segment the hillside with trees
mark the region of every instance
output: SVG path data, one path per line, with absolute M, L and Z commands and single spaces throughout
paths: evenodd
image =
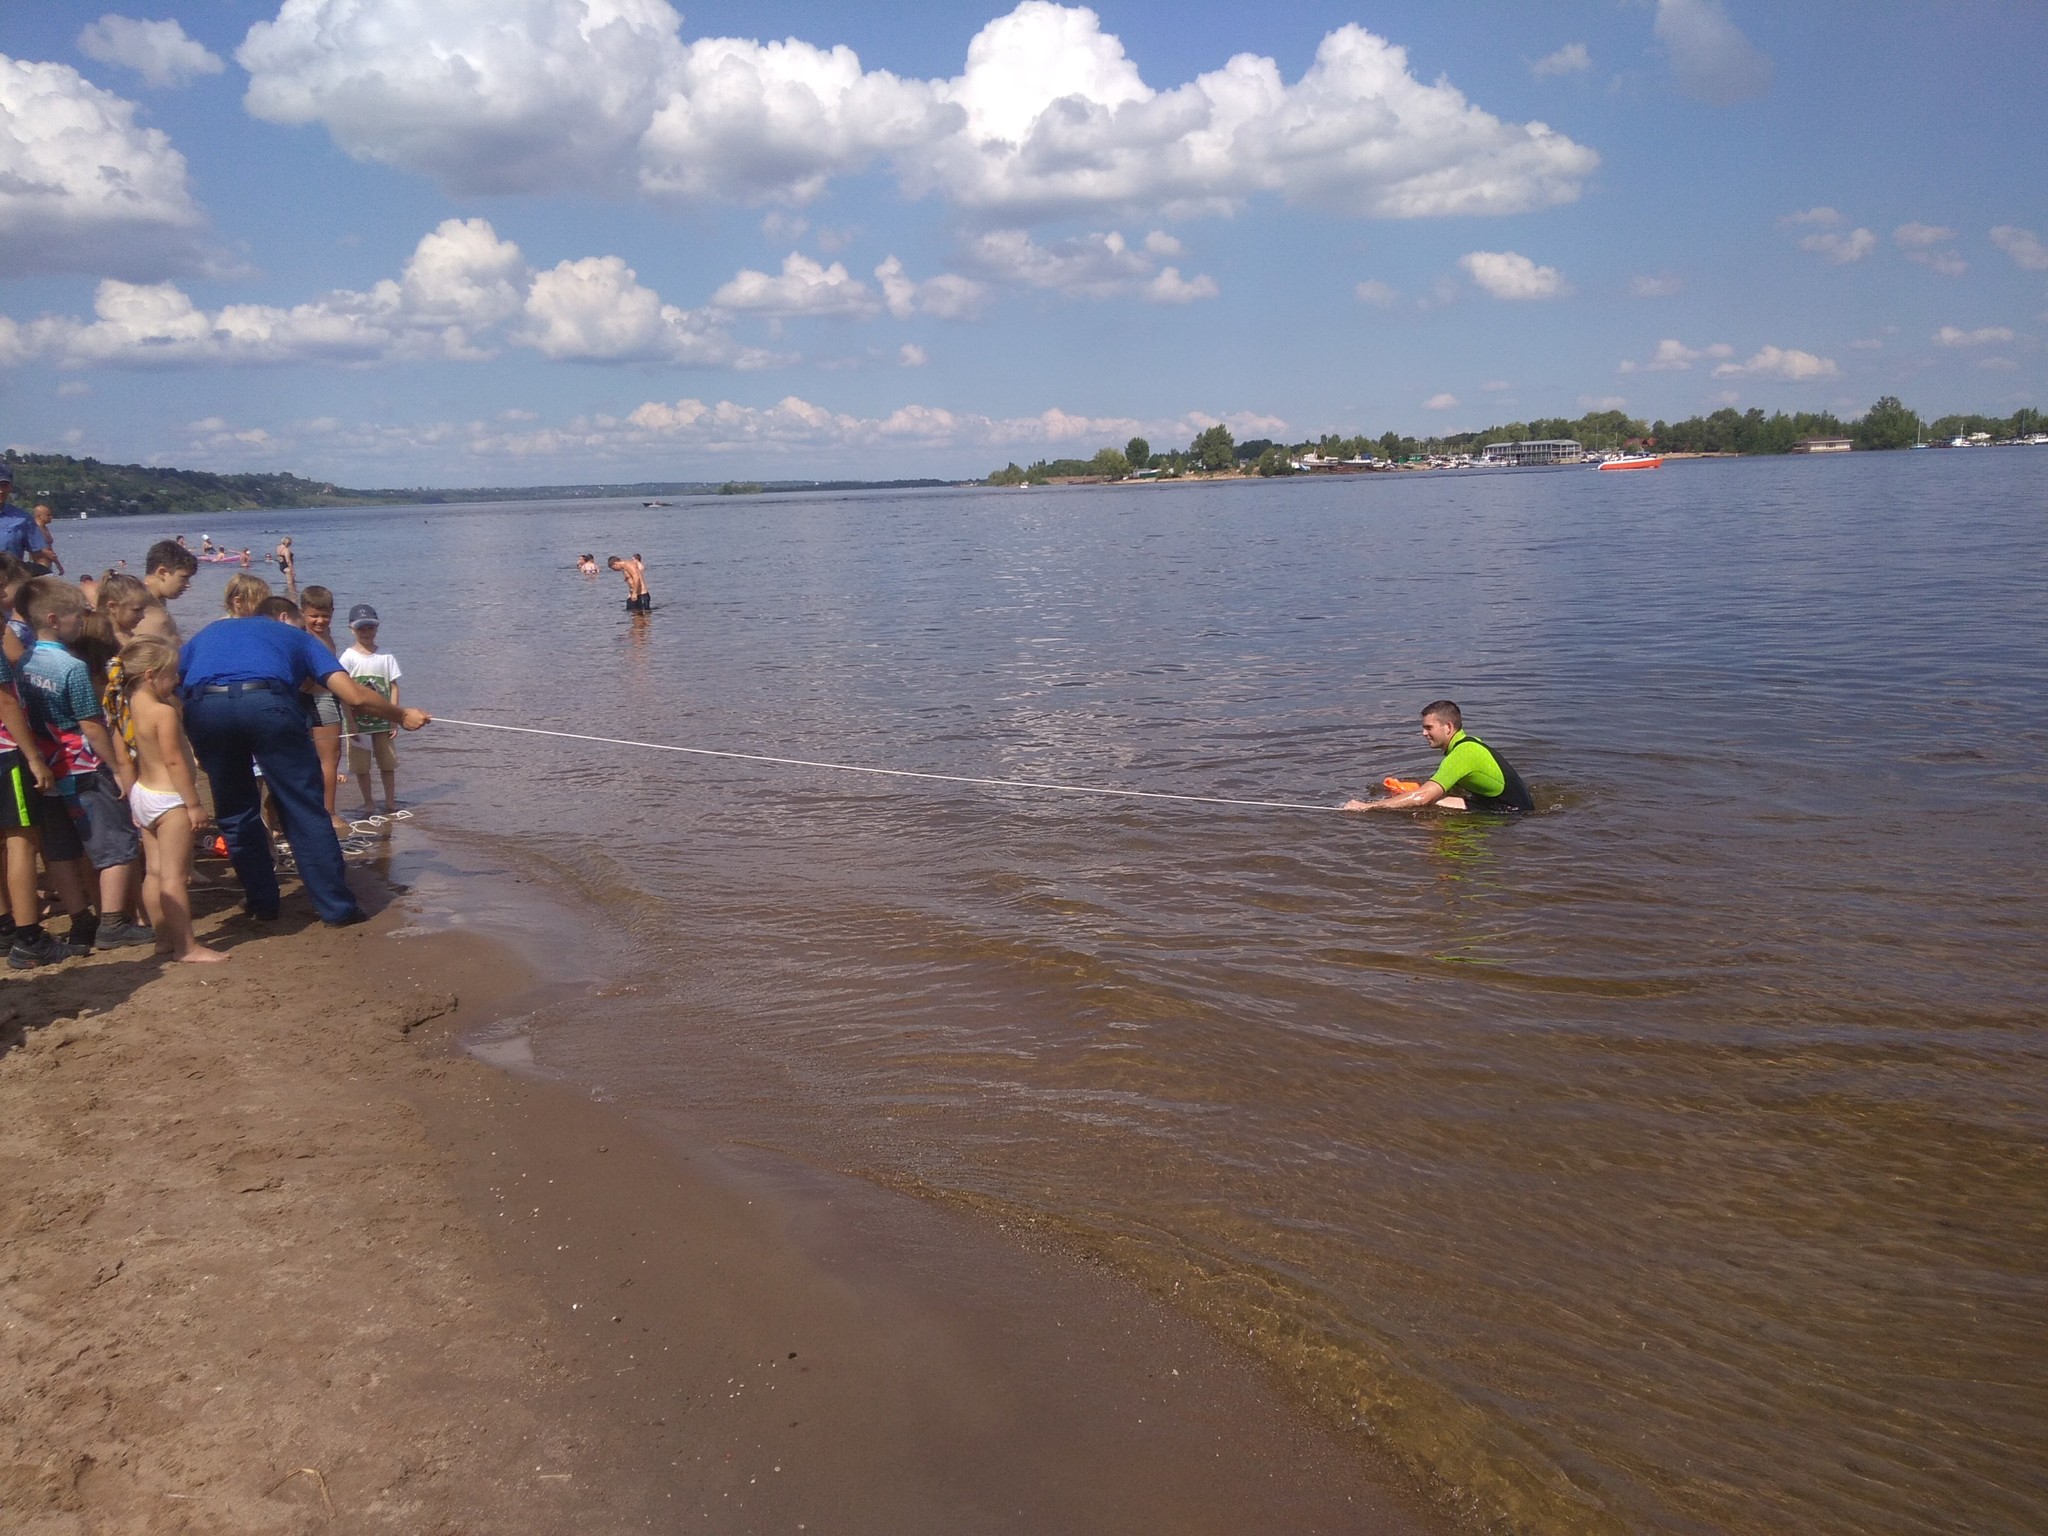
M 1576 418 L 1549 418 L 1503 424 L 1478 431 L 1415 438 L 1390 431 L 1379 436 L 1330 434 L 1285 445 L 1263 438 L 1237 443 L 1222 424 L 1206 428 L 1186 448 L 1153 453 L 1144 439 L 1135 437 L 1123 450 L 1104 448 L 1091 459 L 1042 460 L 1022 468 L 1013 462 L 987 479 L 991 485 L 1043 484 L 1079 480 L 1113 480 L 1135 475 L 1156 478 L 1233 473 L 1272 476 L 1296 473 L 1295 462 L 1310 454 L 1326 460 L 1372 460 L 1399 465 L 1458 455 L 1479 456 L 1488 444 L 1547 439 L 1574 439 L 1590 450 L 1648 449 L 1669 453 L 1746 455 L 1785 454 L 1805 438 L 1847 437 L 1859 451 L 1889 450 L 1980 433 L 1995 441 L 2008 441 L 2048 431 L 2048 421 L 2038 409 L 2024 408 L 2005 418 L 1954 414 L 1926 421 L 1895 397 L 1885 396 L 1862 416 L 1846 422 L 1831 413 L 1740 411 L 1729 408 L 1675 422 L 1646 422 L 1617 411 L 1595 411 Z
M 712 494 L 747 495 L 827 490 L 929 488 L 953 483 L 929 478 L 891 481 L 663 482 L 512 487 L 352 489 L 287 473 L 227 474 L 130 464 L 112 465 L 90 458 L 8 451 L 4 456 L 14 475 L 13 501 L 23 505 L 47 503 L 59 517 L 162 514 L 187 516 L 224 511 L 391 505 L 426 505 L 510 501 L 639 498 Z

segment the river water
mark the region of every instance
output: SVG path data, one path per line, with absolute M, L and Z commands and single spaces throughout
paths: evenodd
M 1208 1318 L 1428 1477 L 1470 1518 L 1535 1531 L 2038 1531 L 2048 1527 L 2048 909 L 2038 893 L 2048 854 L 2048 451 L 2011 450 L 1685 463 L 1626 477 L 1570 470 L 1169 487 L 795 497 L 241 515 L 183 526 L 263 549 L 289 527 L 307 577 L 380 607 L 409 701 L 472 720 L 877 766 L 1333 804 L 1391 774 L 1427 773 L 1418 707 L 1447 695 L 1531 780 L 1544 813 L 1516 824 L 1120 801 L 825 773 L 441 726 L 405 744 L 419 858 L 503 871 L 572 904 L 578 917 L 531 947 L 602 968 L 601 994 L 525 1022 L 535 1060 L 626 1104 L 1056 1231 Z M 569 569 L 583 548 L 644 554 L 658 611 L 629 619 L 618 580 Z M 66 555 L 141 554 L 155 520 L 60 526 Z M 184 611 L 211 608 L 221 573 L 210 569 Z

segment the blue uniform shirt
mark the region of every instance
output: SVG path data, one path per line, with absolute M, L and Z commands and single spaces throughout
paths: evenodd
M 186 642 L 180 652 L 181 689 L 186 692 L 210 685 L 261 680 L 272 680 L 295 692 L 305 679 L 321 680 L 342 670 L 332 651 L 309 634 L 274 618 L 223 618 L 207 625 Z
M 26 561 L 31 553 L 47 547 L 49 543 L 48 537 L 25 509 L 11 502 L 0 508 L 0 551 Z

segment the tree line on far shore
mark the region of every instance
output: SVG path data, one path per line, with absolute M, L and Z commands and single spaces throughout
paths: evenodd
M 1145 438 L 1133 437 L 1123 448 L 1105 447 L 1089 458 L 1043 459 L 1024 467 L 1013 462 L 988 477 L 990 485 L 1040 484 L 1063 480 L 1243 473 L 1271 476 L 1295 473 L 1294 464 L 1310 454 L 1326 460 L 1376 459 L 1398 463 L 1459 455 L 1478 456 L 1488 444 L 1545 439 L 1575 439 L 1589 450 L 1647 449 L 1670 453 L 1783 454 L 1808 438 L 1848 438 L 1858 450 L 1888 450 L 1982 433 L 1994 440 L 2018 438 L 2048 431 L 2048 417 L 2030 406 L 2004 418 L 1957 413 L 1926 421 L 1895 397 L 1884 396 L 1863 415 L 1846 422 L 1830 413 L 1719 410 L 1673 423 L 1632 418 L 1619 411 L 1592 411 L 1576 419 L 1554 418 L 1510 423 L 1473 432 L 1415 438 L 1390 431 L 1378 437 L 1331 434 L 1286 445 L 1262 438 L 1238 443 L 1225 425 L 1216 425 L 1199 432 L 1187 448 L 1154 452 Z

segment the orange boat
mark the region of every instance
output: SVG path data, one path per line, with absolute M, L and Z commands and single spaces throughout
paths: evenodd
M 1663 466 L 1662 456 L 1646 455 L 1626 455 L 1600 463 L 1599 470 L 1607 471 L 1657 469 Z

